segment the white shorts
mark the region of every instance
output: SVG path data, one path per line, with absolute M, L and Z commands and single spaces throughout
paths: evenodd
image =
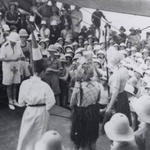
M 18 67 L 16 73 L 13 73 L 10 68 L 3 68 L 3 80 L 2 81 L 3 85 L 7 85 L 18 84 L 21 82 L 20 71 L 20 70 Z

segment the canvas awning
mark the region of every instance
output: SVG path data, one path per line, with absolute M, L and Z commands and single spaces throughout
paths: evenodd
M 60 0 L 58 1 L 65 2 L 70 4 L 74 4 L 79 5 L 83 7 L 92 8 L 96 9 L 97 8 L 101 10 L 108 11 L 116 12 L 121 13 L 131 14 L 135 15 L 146 16 L 150 17 L 150 0 Z
M 150 17 L 150 0 L 57 0 L 61 2 L 70 4 L 75 5 L 79 5 L 79 6 L 88 8 L 92 8 L 96 9 L 97 8 L 101 10 L 108 11 L 123 13 L 137 15 Z M 32 2 L 36 0 L 17 0 L 23 9 L 24 8 L 26 9 L 24 10 L 29 10 L 30 6 L 32 6 Z M 0 0 L 6 2 L 11 0 Z

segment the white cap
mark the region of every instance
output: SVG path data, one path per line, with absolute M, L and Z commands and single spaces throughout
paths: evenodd
M 57 21 L 56 20 L 52 20 L 50 23 L 50 25 L 54 25 L 52 26 L 57 25 Z
M 94 51 L 97 50 L 97 51 L 101 49 L 101 46 L 99 45 L 95 45 L 94 47 Z
M 150 83 L 149 83 L 144 87 L 150 89 Z
M 29 20 L 30 22 L 34 22 L 35 21 L 35 17 L 34 16 L 30 16 Z
M 120 46 L 126 46 L 125 43 L 121 43 Z
M 4 31 L 10 31 L 10 29 L 8 25 L 6 24 L 5 23 L 2 27 Z
M 132 85 L 128 84 L 126 84 L 125 89 L 125 91 L 133 95 L 135 95 L 134 92 L 134 87 Z
M 50 0 L 47 2 L 48 7 L 49 6 L 53 5 L 52 4 Z
M 49 36 L 50 34 L 50 30 L 51 29 L 47 28 L 45 30 L 45 35 Z
M 137 50 L 136 47 L 131 47 L 131 51 L 136 51 Z
M 138 58 L 142 58 L 142 54 L 139 52 L 137 52 L 133 55 Z
M 44 20 L 42 20 L 41 23 L 42 25 L 46 25 L 46 21 Z
M 13 42 L 17 43 L 16 42 L 20 41 L 20 39 L 19 34 L 15 32 L 11 32 L 7 38 L 9 41 Z

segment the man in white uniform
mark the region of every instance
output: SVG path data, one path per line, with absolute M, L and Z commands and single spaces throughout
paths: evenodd
M 19 63 L 20 59 L 24 57 L 24 56 L 19 43 L 18 42 L 20 39 L 18 34 L 14 32 L 10 33 L 10 34 L 7 39 L 8 39 L 7 42 L 6 42 L 2 45 L 1 50 L 0 57 L 2 61 L 2 66 L 3 78 L 2 83 L 7 86 L 7 94 L 9 102 L 9 108 L 13 110 L 15 109 L 14 105 L 16 102 L 16 96 L 17 98 L 16 91 L 17 87 L 16 85 L 20 83 L 20 65 Z
M 44 65 L 43 60 L 35 60 L 37 61 L 33 61 L 34 67 L 34 74 L 31 78 L 26 80 L 21 83 L 19 94 L 19 98 L 18 102 L 20 106 L 27 106 L 24 112 L 21 124 L 19 137 L 18 142 L 17 150 L 34 150 L 35 143 L 39 140 L 46 131 L 49 130 L 49 125 L 50 111 L 52 107 L 53 107 L 55 103 L 55 99 L 54 94 L 52 90 L 48 84 L 41 80 L 41 77 L 44 72 L 45 68 Z

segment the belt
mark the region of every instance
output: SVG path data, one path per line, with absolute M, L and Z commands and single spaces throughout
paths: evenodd
M 38 104 L 28 105 L 26 106 L 33 107 L 42 107 L 46 105 L 47 104 L 42 103 L 44 104 Z

